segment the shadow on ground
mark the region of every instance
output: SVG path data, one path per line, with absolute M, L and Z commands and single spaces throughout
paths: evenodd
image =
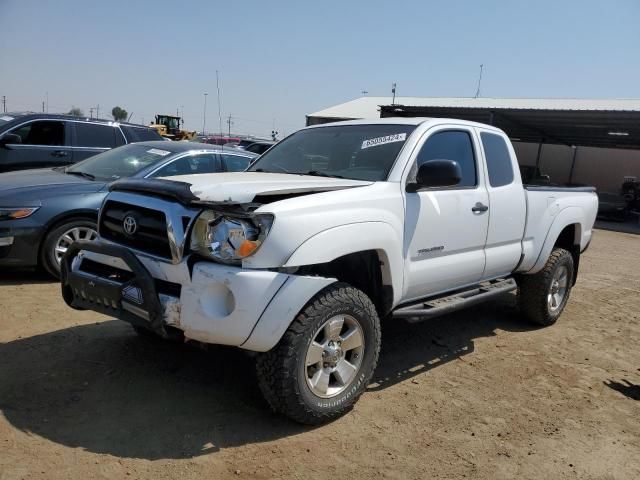
M 507 294 L 493 301 L 481 304 L 473 308 L 414 324 L 391 319 L 383 323 L 383 341 L 379 363 L 368 390 L 380 390 L 407 380 L 473 352 L 475 339 L 483 337 L 494 336 L 496 329 L 515 332 L 529 331 L 540 327 L 531 324 L 522 318 L 516 306 L 515 295 Z
M 20 285 L 39 284 L 56 283 L 59 281 L 49 274 L 41 270 L 31 269 L 32 270 L 22 269 L 3 269 L 0 272 L 0 286 L 7 285 Z
M 204 350 L 182 345 L 137 337 L 128 325 L 118 321 L 108 321 L 95 324 L 77 326 L 0 345 L 0 408 L 8 421 L 21 430 L 67 446 L 102 454 L 150 460 L 188 458 L 230 447 L 273 440 L 307 431 L 309 427 L 300 426 L 270 412 L 257 387 L 252 359 L 240 350 L 224 348 Z M 474 351 L 474 339 L 494 335 L 495 329 L 519 331 L 523 325 L 509 297 L 469 311 L 447 316 L 427 323 L 408 325 L 404 321 L 384 322 L 383 350 L 377 371 L 370 389 L 380 390 Z
M 640 400 L 640 385 L 634 384 L 626 380 L 622 380 L 621 382 L 610 380 L 603 383 L 610 388 L 617 391 L 621 393 L 627 397 L 636 400 Z

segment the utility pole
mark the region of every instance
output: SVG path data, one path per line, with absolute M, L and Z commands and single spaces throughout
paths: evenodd
M 205 135 L 206 118 L 206 114 L 207 96 L 209 94 L 205 93 L 204 94 L 204 102 L 203 117 L 203 121 L 202 134 Z
M 93 112 L 94 108 L 92 107 L 90 107 L 90 119 L 93 119 Z
M 222 136 L 222 126 L 221 107 L 220 95 L 219 80 L 219 73 L 217 69 L 216 71 L 216 79 L 217 97 L 218 111 L 220 136 Z
M 480 69 L 477 87 L 477 90 L 474 98 L 478 98 L 480 96 L 481 92 L 481 85 L 483 70 L 483 64 L 480 64 Z
M 42 104 L 42 112 L 45 113 L 45 101 L 43 101 Z
M 3 95 L 2 97 L 3 109 L 3 113 L 6 113 L 6 96 Z
M 227 120 L 228 126 L 228 135 L 230 138 L 231 134 L 231 125 L 233 124 L 232 120 L 232 116 L 230 113 L 229 116 Z
M 48 99 L 49 101 L 48 94 L 48 90 L 46 93 L 46 113 L 49 113 L 49 104 Z
M 100 118 L 99 117 L 99 103 L 96 108 L 96 119 Z

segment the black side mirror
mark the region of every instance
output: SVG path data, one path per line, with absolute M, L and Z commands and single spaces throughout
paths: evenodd
M 5 146 L 9 144 L 21 144 L 22 140 L 21 136 L 17 135 L 18 134 L 7 133 L 0 138 L 0 144 L 1 146 Z
M 414 192 L 424 188 L 443 187 L 448 187 L 457 185 L 462 180 L 462 174 L 460 166 L 456 161 L 450 160 L 431 160 L 420 165 L 416 177 L 416 182 L 407 184 L 407 191 Z

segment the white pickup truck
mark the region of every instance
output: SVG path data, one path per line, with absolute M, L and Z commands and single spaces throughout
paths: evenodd
M 195 175 L 152 180 L 123 180 L 113 184 L 99 214 L 99 241 L 76 243 L 70 248 L 63 263 L 62 292 L 67 303 L 75 308 L 95 310 L 131 323 L 138 333 L 235 346 L 255 352 L 260 387 L 272 408 L 300 422 L 315 424 L 335 418 L 350 409 L 365 389 L 375 369 L 381 342 L 380 318 L 420 321 L 517 289 L 523 317 L 542 325 L 552 325 L 564 309 L 577 275 L 580 256 L 590 242 L 598 205 L 594 189 L 523 185 L 512 145 L 504 132 L 487 125 L 447 119 L 389 118 L 373 121 L 351 121 L 311 127 L 296 132 L 267 151 L 246 172 Z

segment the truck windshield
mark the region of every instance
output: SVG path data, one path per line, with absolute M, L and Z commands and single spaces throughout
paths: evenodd
M 376 181 L 386 180 L 395 160 L 409 135 L 415 129 L 415 125 L 387 124 L 365 124 L 361 125 L 347 125 L 323 127 L 301 130 L 275 145 L 252 165 L 248 171 L 326 176 L 359 180 Z

